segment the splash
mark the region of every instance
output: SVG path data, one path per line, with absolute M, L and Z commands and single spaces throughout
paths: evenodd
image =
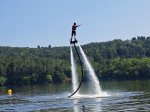
M 72 47 L 70 45 L 70 50 L 71 54 L 70 52 L 71 56 L 70 54 L 71 58 L 71 70 L 72 74 L 71 72 L 72 76 L 72 86 L 74 92 L 77 88 L 78 86 L 78 81 L 76 69 L 76 66 L 74 58 L 73 53 Z M 78 93 L 79 92 L 75 93 L 78 94 Z
M 89 76 L 87 77 L 88 79 L 88 84 L 89 84 L 88 86 L 87 84 L 85 85 L 89 87 L 85 88 L 89 91 L 85 93 L 82 93 L 80 90 L 80 94 L 78 90 L 73 96 L 70 97 L 73 98 L 88 98 L 103 97 L 108 96 L 108 94 L 107 93 L 102 91 L 100 85 L 99 81 L 94 71 L 94 70 L 91 65 L 89 61 L 88 60 L 88 59 L 80 45 L 78 45 L 79 47 L 80 54 L 82 58 L 78 57 L 83 60 L 81 60 L 84 66 L 84 75 Z M 76 91 L 79 85 L 78 79 L 78 75 L 76 69 L 76 65 L 74 57 L 73 52 L 72 46 L 70 46 L 70 50 L 71 64 L 72 80 L 72 85 L 73 91 Z
M 79 48 L 81 53 L 83 57 L 83 62 L 85 66 L 86 70 L 90 80 L 91 80 L 92 88 L 91 89 L 93 90 L 94 94 L 98 94 L 102 93 L 99 81 L 94 71 L 94 70 L 91 65 L 87 58 L 87 57 L 84 52 L 80 45 L 79 44 Z

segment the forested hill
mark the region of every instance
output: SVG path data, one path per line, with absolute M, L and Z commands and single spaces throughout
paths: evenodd
M 142 37 L 132 38 L 132 40 L 130 40 L 122 41 L 121 39 L 117 39 L 112 41 L 97 43 L 91 43 L 83 46 L 83 47 L 88 55 L 94 59 L 94 61 L 103 60 L 103 59 L 107 59 L 122 58 L 120 59 L 127 58 L 137 58 L 146 57 L 150 57 L 150 37 L 146 37 L 140 36 Z
M 38 46 L 37 48 L 30 48 L 8 47 L 0 47 L 0 85 L 21 84 L 48 83 L 68 82 L 71 78 L 70 61 L 70 47 L 51 47 L 50 45 L 47 47 L 42 47 Z M 132 38 L 131 40 L 127 40 L 123 41 L 119 39 L 114 40 L 106 42 L 92 43 L 82 46 L 85 52 L 93 66 L 97 75 L 100 80 L 117 80 L 140 79 L 150 79 L 150 37 L 139 36 L 141 37 Z

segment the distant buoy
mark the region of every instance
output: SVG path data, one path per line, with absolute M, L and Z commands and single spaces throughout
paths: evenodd
M 8 89 L 8 95 L 12 95 L 12 90 L 10 89 Z

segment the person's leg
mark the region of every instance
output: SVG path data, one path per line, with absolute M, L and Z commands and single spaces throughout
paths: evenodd
M 76 32 L 74 31 L 72 31 L 72 41 L 75 41 Z
M 76 41 L 76 31 L 74 31 L 74 41 Z
M 71 43 L 72 41 L 73 35 L 74 35 L 72 30 L 71 37 Z

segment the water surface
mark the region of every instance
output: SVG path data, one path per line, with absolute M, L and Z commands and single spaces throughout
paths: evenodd
M 36 112 L 118 112 L 145 112 L 150 111 L 150 80 L 144 81 L 146 80 L 143 81 L 118 81 L 120 82 L 115 81 L 101 82 L 101 86 L 104 92 L 105 92 L 109 95 L 107 96 L 95 98 L 68 98 L 68 94 L 69 96 L 72 89 L 72 88 L 71 84 L 56 84 L 58 85 L 51 84 L 45 85 L 23 86 L 16 86 L 12 87 L 13 91 L 13 95 L 11 96 L 7 95 L 7 88 L 5 87 L 0 87 L 0 111 L 7 112 L 25 112 L 29 111 Z M 84 86 L 83 84 L 82 91 L 84 91 Z M 84 105 L 85 107 L 82 106 Z

